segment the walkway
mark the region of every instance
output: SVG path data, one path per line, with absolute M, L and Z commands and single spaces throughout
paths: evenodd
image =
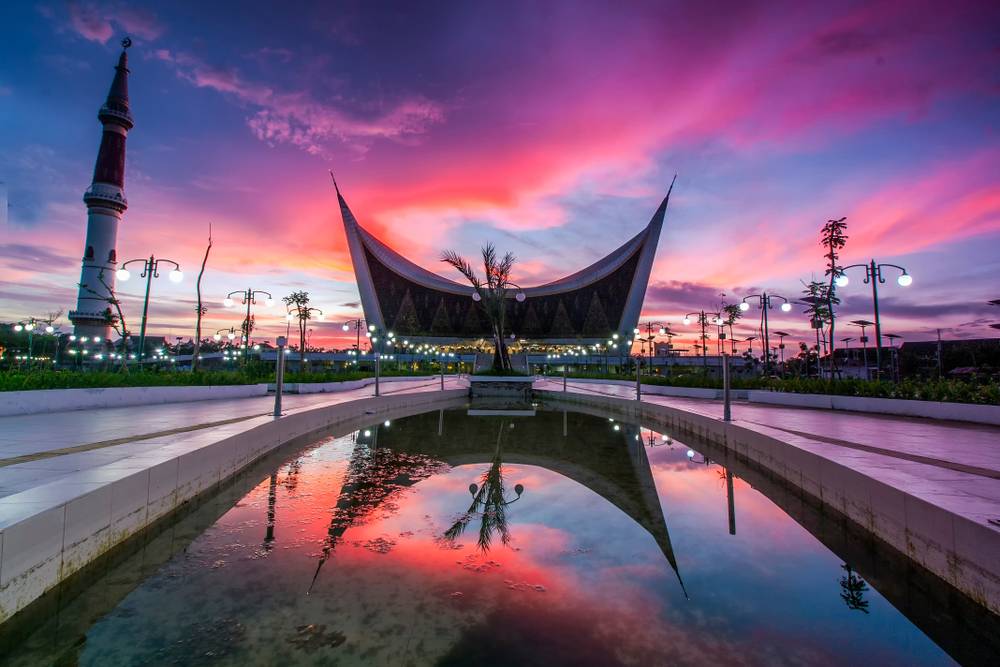
M 274 396 L 164 404 L 0 417 L 0 500 L 40 484 L 52 482 L 63 476 L 140 455 L 163 445 L 163 438 L 269 414 L 273 409 Z M 373 395 L 373 386 L 340 392 L 297 395 L 287 393 L 283 398 L 283 409 L 335 404 Z M 441 381 L 422 378 L 381 383 L 381 395 L 438 390 Z M 446 377 L 445 387 L 451 389 L 467 386 L 466 379 Z
M 780 430 L 782 439 L 957 513 L 1000 528 L 1000 427 L 924 419 L 758 404 L 734 401 L 731 408 L 734 424 Z M 677 408 L 718 419 L 722 419 L 722 401 L 643 394 L 643 401 Z M 575 383 L 570 379 L 567 390 L 576 393 L 634 399 L 635 387 L 607 384 Z M 562 392 L 562 379 L 535 381 L 534 388 Z

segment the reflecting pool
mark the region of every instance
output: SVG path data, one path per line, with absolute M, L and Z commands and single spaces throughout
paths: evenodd
M 936 603 L 920 582 L 839 526 L 767 490 L 767 478 L 714 463 L 710 448 L 598 414 L 539 409 L 507 414 L 471 414 L 463 407 L 378 422 L 274 456 L 115 560 L 88 574 L 89 586 L 60 593 L 50 613 L 5 646 L 3 663 L 22 665 L 518 665 L 829 664 L 925 665 L 988 661 L 992 646 L 969 639 L 984 627 L 982 618 L 967 620 L 960 603 L 925 615 L 911 609 L 915 595 Z M 848 551 L 864 562 L 875 581 L 843 558 Z M 827 547 L 842 542 L 841 556 Z

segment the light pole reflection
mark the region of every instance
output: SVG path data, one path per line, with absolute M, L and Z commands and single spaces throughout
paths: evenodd
M 502 464 L 502 437 L 506 422 L 501 422 L 494 456 L 489 469 L 483 474 L 479 484 L 473 483 L 469 485 L 469 491 L 473 498 L 472 503 L 462 516 L 444 533 L 444 538 L 452 542 L 461 536 L 474 518 L 480 517 L 480 527 L 477 543 L 480 550 L 484 553 L 490 549 L 494 534 L 498 533 L 502 544 L 506 546 L 510 543 L 510 535 L 506 512 L 507 507 L 521 498 L 524 492 L 523 484 L 516 484 L 514 488 L 515 498 L 507 500 L 505 493 Z
M 275 519 L 277 480 L 277 469 L 270 476 L 268 499 L 267 521 L 263 548 L 265 551 L 269 551 L 273 548 Z

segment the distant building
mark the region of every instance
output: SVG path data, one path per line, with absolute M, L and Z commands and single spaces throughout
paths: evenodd
M 996 375 L 1000 370 L 1000 338 L 973 339 L 930 341 L 906 341 L 899 349 L 899 363 L 900 371 L 903 376 L 937 376 L 939 369 L 943 376 L 953 375 L 958 368 L 964 370 L 956 375 L 969 376 L 974 374 L 987 375 Z

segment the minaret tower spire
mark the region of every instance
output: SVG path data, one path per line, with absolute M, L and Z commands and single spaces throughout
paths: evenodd
M 103 126 L 103 134 L 91 184 L 82 197 L 89 211 L 77 306 L 69 315 L 77 335 L 109 337 L 115 318 L 110 300 L 113 296 L 117 261 L 116 248 L 117 228 L 128 205 L 123 191 L 127 132 L 135 125 L 129 109 L 127 51 L 132 41 L 126 37 L 122 42 L 123 48 L 106 101 L 99 111 L 98 118 Z

